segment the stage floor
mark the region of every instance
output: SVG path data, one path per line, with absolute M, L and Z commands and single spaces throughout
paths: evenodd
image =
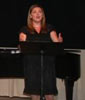
M 32 100 L 30 98 L 24 97 L 20 98 L 22 97 L 0 97 L 0 100 Z

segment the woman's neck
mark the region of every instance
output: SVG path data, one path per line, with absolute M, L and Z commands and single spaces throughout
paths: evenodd
M 33 23 L 33 26 L 37 33 L 40 33 L 41 29 L 41 23 Z
M 37 23 L 33 22 L 33 27 L 41 27 L 41 23 L 39 22 L 35 22 Z

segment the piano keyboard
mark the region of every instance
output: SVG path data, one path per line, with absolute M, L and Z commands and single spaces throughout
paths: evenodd
M 22 52 L 18 49 L 20 48 L 14 47 L 0 47 L 0 53 L 4 53 L 17 54 Z

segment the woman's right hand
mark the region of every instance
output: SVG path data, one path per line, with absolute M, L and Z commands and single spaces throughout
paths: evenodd
M 25 33 L 21 32 L 19 35 L 19 41 L 26 41 L 26 40 L 27 37 Z
M 63 40 L 62 33 L 59 33 L 58 38 L 59 42 L 63 42 Z

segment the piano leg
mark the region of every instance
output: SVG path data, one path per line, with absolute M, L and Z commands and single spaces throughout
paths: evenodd
M 66 95 L 66 100 L 73 100 L 73 92 L 74 80 L 70 79 L 71 78 L 67 78 L 65 79 L 65 83 Z

